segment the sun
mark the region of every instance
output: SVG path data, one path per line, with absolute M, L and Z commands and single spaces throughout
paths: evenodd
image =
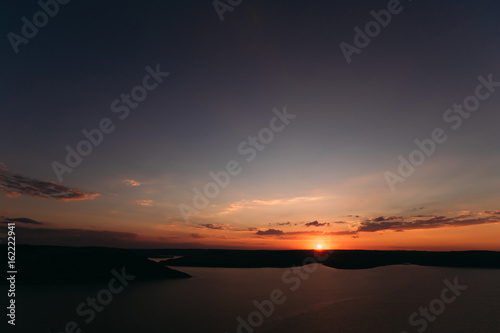
M 321 250 L 323 248 L 322 244 L 317 244 L 316 247 L 317 250 Z

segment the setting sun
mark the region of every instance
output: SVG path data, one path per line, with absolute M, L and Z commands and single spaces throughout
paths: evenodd
M 323 248 L 322 244 L 317 244 L 316 248 L 319 250 L 321 250 Z

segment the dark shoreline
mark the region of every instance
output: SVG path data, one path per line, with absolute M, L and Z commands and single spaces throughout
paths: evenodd
M 28 245 L 16 245 L 16 264 L 18 268 L 17 282 L 40 283 L 88 282 L 108 280 L 112 277 L 111 270 L 120 271 L 125 268 L 127 274 L 135 276 L 137 280 L 172 279 L 189 278 L 189 275 L 169 267 L 255 268 L 271 267 L 276 268 L 285 268 L 317 262 L 329 267 L 341 269 L 366 269 L 391 265 L 411 265 L 465 268 L 500 269 L 500 252 L 490 251 L 459 251 L 441 252 L 419 251 L 326 250 L 321 251 L 311 250 L 221 250 L 197 249 L 123 249 L 100 247 L 72 247 Z M 164 260 L 155 263 L 147 258 L 158 257 L 181 256 L 180 258 Z M 0 260 L 7 262 L 6 245 L 0 245 Z
M 189 249 L 163 249 L 159 250 L 133 250 L 149 257 L 158 257 L 162 255 L 170 255 L 183 256 L 181 258 L 162 261 L 165 265 L 179 267 L 200 267 L 255 268 L 270 267 L 283 268 L 303 265 L 311 262 L 311 258 L 329 267 L 343 269 L 364 269 L 390 265 L 402 265 L 407 264 L 427 266 L 500 269 L 500 252 L 494 251 L 452 251 L 446 252 L 424 251 L 387 251 L 365 250 L 333 250 L 329 251 L 303 250 L 211 250 Z

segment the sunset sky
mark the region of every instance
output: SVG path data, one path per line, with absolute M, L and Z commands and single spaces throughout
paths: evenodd
M 354 3 L 335 1 L 244 1 L 220 19 L 211 1 L 113 1 L 102 3 L 71 2 L 60 6 L 58 13 L 15 53 L 8 37 L 1 43 L 0 212 L 2 222 L 17 222 L 17 243 L 159 248 L 303 249 L 316 247 L 348 249 L 500 250 L 500 135 L 499 4 L 495 1 L 439 3 L 431 1 L 401 1 L 401 12 L 347 63 L 340 45 L 343 41 L 354 46 L 355 26 L 363 30 L 367 22 L 375 20 L 369 11 L 387 10 L 388 1 L 361 1 Z M 401 155 L 406 161 L 418 147 L 414 140 L 427 142 L 435 129 L 441 129 L 442 144 L 434 142 L 435 148 L 409 176 L 390 186 L 387 172 L 397 176 Z M 5 37 L 10 31 L 20 35 L 24 16 L 31 18 L 41 8 L 35 1 L 3 2 L 0 26 Z M 53 165 L 66 165 L 67 146 L 74 150 L 86 137 L 82 132 L 102 127 L 109 130 L 72 171 L 57 176 Z M 194 207 L 193 196 L 214 181 L 210 175 L 225 170 L 230 163 L 236 171 L 201 210 Z M 148 92 L 142 101 L 129 105 L 122 97 L 133 92 Z M 475 100 L 479 102 L 474 111 L 453 112 L 454 106 Z M 187 220 L 179 207 L 193 207 Z

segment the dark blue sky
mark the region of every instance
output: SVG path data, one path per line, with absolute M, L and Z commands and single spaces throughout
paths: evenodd
M 412 208 L 424 206 L 428 215 L 458 215 L 462 211 L 490 211 L 498 200 L 500 92 L 493 92 L 456 131 L 442 118 L 446 110 L 475 92 L 479 75 L 500 82 L 498 2 L 494 1 L 401 1 L 403 12 L 392 16 L 391 22 L 348 64 L 339 46 L 342 41 L 353 45 L 354 29 L 374 20 L 369 11 L 386 9 L 389 1 L 244 1 L 220 20 L 211 1 L 105 1 L 101 3 L 70 1 L 16 53 L 6 35 L 10 32 L 21 34 L 23 15 L 30 19 L 41 7 L 34 1 L 4 0 L 0 6 L 1 51 L 0 122 L 0 160 L 9 171 L 26 177 L 59 183 L 51 164 L 55 161 L 64 163 L 67 145 L 74 147 L 85 138 L 80 131 L 96 128 L 103 117 L 111 119 L 115 128 L 71 173 L 66 173 L 61 185 L 101 194 L 93 200 L 68 207 L 58 201 L 42 201 L 23 195 L 19 198 L 0 197 L 0 209 L 28 218 L 50 220 L 60 228 L 69 218 L 72 227 L 152 232 L 167 222 L 175 224 L 184 219 L 177 206 L 182 203 L 191 204 L 195 187 L 201 188 L 211 180 L 207 173 L 224 169 L 229 160 L 246 161 L 237 149 L 240 143 L 269 125 L 274 108 L 298 115 L 250 162 L 242 162 L 243 171 L 202 210 L 193 216 L 194 222 L 260 227 L 277 222 L 345 219 L 348 214 L 361 214 L 367 219 L 380 215 L 410 215 Z M 416 148 L 414 140 L 429 138 L 434 128 L 443 128 L 449 138 L 403 182 L 398 182 L 393 193 L 384 175 L 387 171 L 397 174 L 400 154 L 406 158 Z M 170 74 L 122 121 L 111 109 L 111 103 L 142 83 L 148 67 L 157 67 Z M 249 212 L 230 216 L 226 208 L 255 200 L 280 201 L 284 206 L 271 211 L 255 207 Z M 123 188 L 125 178 L 140 182 L 141 186 Z M 283 203 L 303 197 L 291 208 Z M 351 228 L 357 228 L 362 220 L 352 220 Z M 178 227 L 179 238 L 190 232 Z M 306 202 L 314 197 L 315 205 Z

